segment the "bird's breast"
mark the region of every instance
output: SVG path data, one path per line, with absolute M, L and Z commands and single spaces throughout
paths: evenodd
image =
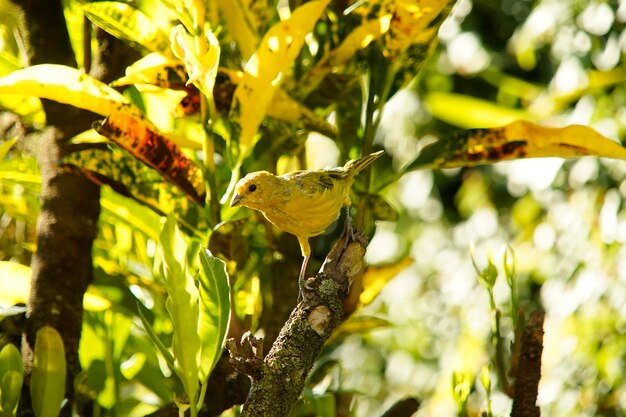
M 313 193 L 309 189 L 302 192 L 294 192 L 291 199 L 286 202 L 285 207 L 283 211 L 290 214 L 293 218 L 292 222 L 297 230 L 292 231 L 286 230 L 298 236 L 315 236 L 321 234 L 339 217 L 341 209 L 346 201 L 347 191 L 342 184 L 336 184 L 334 187 Z

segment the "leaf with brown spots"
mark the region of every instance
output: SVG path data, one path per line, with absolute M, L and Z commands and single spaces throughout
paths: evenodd
M 109 84 L 113 87 L 121 87 L 134 84 L 144 84 L 175 89 L 182 89 L 188 79 L 187 73 L 184 64 L 179 60 L 169 59 L 157 53 L 153 53 L 147 55 L 131 65 L 126 70 L 126 75 Z
M 180 148 L 160 133 L 156 127 L 142 114 L 137 111 L 133 111 L 130 106 L 121 106 L 116 109 L 99 125 L 94 127 L 96 131 L 129 152 L 136 158 L 158 171 L 170 182 L 177 186 L 194 201 L 203 206 L 205 197 L 205 189 L 203 177 L 200 168 L 192 161 L 186 157 Z
M 486 164 L 525 158 L 550 157 L 570 158 L 584 156 L 596 156 L 620 159 L 626 159 L 626 149 L 616 142 L 601 135 L 588 126 L 574 125 L 558 128 L 545 127 L 523 120 L 519 120 L 504 126 L 485 129 L 472 129 L 460 132 L 425 147 L 417 159 L 408 167 L 407 171 L 424 168 L 448 168 Z
M 67 171 L 77 169 L 91 181 L 99 185 L 107 185 L 121 195 L 132 198 L 149 207 L 161 215 L 174 211 L 183 212 L 184 208 L 179 207 L 186 201 L 183 193 L 175 186 L 167 182 L 163 181 L 160 173 L 144 164 L 128 152 L 115 145 L 102 143 L 98 144 L 85 144 L 75 145 L 71 148 L 71 152 L 63 156 L 59 162 Z

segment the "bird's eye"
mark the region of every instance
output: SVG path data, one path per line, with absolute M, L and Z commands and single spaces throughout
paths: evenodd
M 257 188 L 258 187 L 254 184 L 251 184 L 248 188 L 250 192 L 254 192 Z

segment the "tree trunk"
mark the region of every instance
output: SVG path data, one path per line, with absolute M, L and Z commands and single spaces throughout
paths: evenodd
M 60 334 L 64 343 L 67 366 L 66 395 L 69 407 L 73 403 L 74 379 L 80 371 L 78 352 L 83 316 L 83 296 L 92 278 L 93 269 L 91 253 L 92 243 L 97 233 L 97 220 L 100 212 L 99 197 L 99 187 L 79 176 L 63 172 L 55 163 L 59 148 L 57 141 L 64 137 L 56 128 L 48 128 L 39 139 L 39 163 L 42 179 L 42 206 L 37 227 L 37 250 L 32 263 L 32 281 L 27 313 L 26 330 L 22 346 L 26 375 L 30 375 L 36 331 L 45 325 L 53 326 Z M 29 406 L 30 402 L 21 401 L 23 406 Z M 70 407 L 62 414 L 70 415 Z
M 65 172 L 56 164 L 64 145 L 75 134 L 88 129 L 97 116 L 89 112 L 47 100 L 42 100 L 48 127 L 41 135 L 32 135 L 26 138 L 26 145 L 37 157 L 42 179 L 41 199 L 42 205 L 37 227 L 37 251 L 32 260 L 32 278 L 25 331 L 22 343 L 26 382 L 20 403 L 19 415 L 32 415 L 28 382 L 32 366 L 34 344 L 37 330 L 46 324 L 54 327 L 60 334 L 64 343 L 67 366 L 66 394 L 67 402 L 60 415 L 70 416 L 74 397 L 74 379 L 80 371 L 78 352 L 83 316 L 83 296 L 93 277 L 91 249 L 97 233 L 97 224 L 100 211 L 100 188 L 84 177 Z M 76 67 L 76 61 L 65 22 L 61 0 L 13 0 L 19 11 L 20 31 L 26 50 L 29 65 L 52 63 Z M 111 80 L 121 74 L 128 62 L 137 58 L 140 54 L 108 35 L 101 35 L 92 70 L 98 78 Z M 87 46 L 92 40 L 85 39 Z

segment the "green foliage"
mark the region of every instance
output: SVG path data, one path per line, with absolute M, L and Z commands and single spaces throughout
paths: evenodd
M 165 280 L 168 296 L 166 305 L 172 321 L 174 329 L 172 343 L 173 354 L 175 359 L 174 369 L 181 381 L 188 396 L 193 416 L 195 414 L 195 404 L 198 398 L 198 378 L 201 344 L 198 332 L 198 323 L 199 309 L 198 302 L 199 294 L 187 262 L 188 257 L 187 246 L 182 235 L 176 226 L 175 220 L 170 215 L 164 226 L 159 239 L 157 268 Z
M 65 352 L 62 339 L 58 332 L 53 328 L 49 326 L 44 326 L 37 331 L 34 352 L 34 357 L 30 382 L 30 388 L 33 410 L 36 417 L 56 417 L 59 413 L 65 395 L 66 379 L 66 369 Z
M 468 416 L 468 404 L 469 396 L 471 388 L 471 378 L 467 375 L 457 373 L 453 371 L 452 378 L 452 395 L 457 407 L 457 415 L 461 417 Z
M 11 417 L 16 415 L 17 406 L 21 393 L 23 378 L 23 366 L 21 356 L 15 345 L 8 343 L 0 351 L 0 415 L 4 417 Z
M 200 304 L 199 328 L 198 330 L 201 342 L 201 357 L 199 375 L 200 383 L 205 383 L 221 354 L 227 332 L 230 316 L 230 293 L 229 282 L 225 263 L 211 254 L 207 249 L 201 249 L 198 254 L 199 260 L 199 272 L 198 276 Z
M 172 216 L 168 216 L 161 232 L 157 249 L 156 268 L 165 281 L 167 294 L 166 306 L 173 324 L 172 354 L 169 353 L 142 314 L 141 318 L 151 338 L 181 381 L 188 399 L 192 416 L 197 412 L 199 397 L 199 383 L 205 384 L 221 353 L 226 335 L 230 314 L 229 285 L 224 263 L 210 254 L 207 250 L 187 243 Z M 198 274 L 197 282 L 193 277 Z

